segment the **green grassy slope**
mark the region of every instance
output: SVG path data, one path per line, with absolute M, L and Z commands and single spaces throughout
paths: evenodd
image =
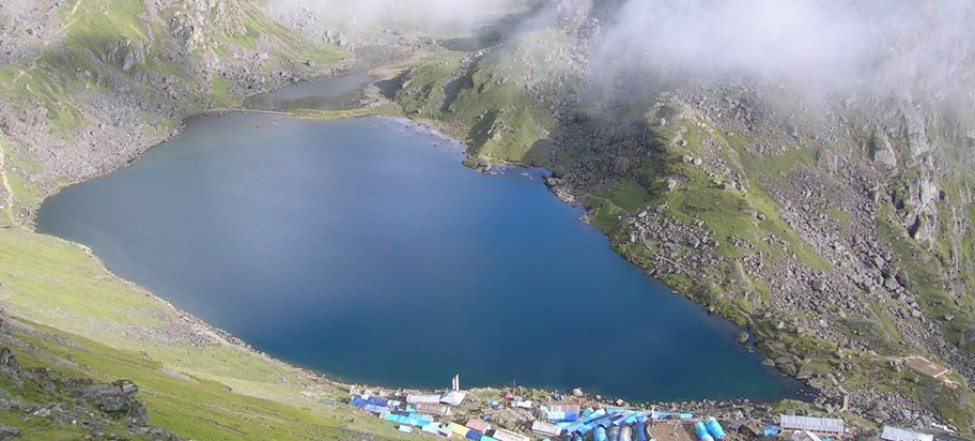
M 69 374 L 91 377 L 107 383 L 123 377 L 142 386 L 141 397 L 149 404 L 150 422 L 194 439 L 268 439 L 268 433 L 274 433 L 274 439 L 335 439 L 347 430 L 368 432 L 387 439 L 404 436 L 373 418 L 365 418 L 347 406 L 323 405 L 322 400 L 343 398 L 345 392 L 329 385 L 324 380 L 245 348 L 195 321 L 144 290 L 114 277 L 81 247 L 64 241 L 12 227 L 0 229 L 0 308 L 31 333 L 20 332 L 18 338 L 0 338 L 0 345 L 10 345 L 25 364 L 52 367 Z M 34 425 L 39 421 L 17 421 L 10 422 L 30 433 L 34 430 L 52 430 L 50 439 L 56 439 L 61 428 Z
M 145 354 L 117 349 L 72 334 L 15 319 L 12 335 L 0 335 L 0 345 L 11 347 L 23 367 L 52 367 L 57 376 L 89 378 L 102 382 L 111 382 L 123 377 L 140 385 L 139 398 L 148 404 L 150 422 L 187 438 L 214 440 L 264 440 L 269 438 L 285 440 L 336 439 L 346 433 L 338 428 L 344 423 L 311 410 L 283 403 L 237 394 L 221 383 L 173 371 Z M 8 413 L 0 422 L 18 428 L 26 439 L 77 439 L 89 433 L 87 428 L 50 420 L 24 418 L 16 413 Z M 30 389 L 6 385 L 8 395 L 32 398 Z M 46 405 L 59 398 L 47 396 L 39 399 Z M 124 421 L 118 421 L 124 427 Z
M 862 165 L 865 123 L 850 123 L 847 134 L 828 144 L 815 131 L 821 120 L 790 97 L 774 99 L 807 126 L 795 131 L 778 119 L 759 120 L 754 131 L 746 128 L 732 115 L 704 111 L 658 91 L 639 91 L 627 108 L 595 110 L 596 103 L 572 102 L 569 93 L 578 80 L 560 79 L 566 72 L 552 59 L 564 60 L 574 41 L 550 28 L 536 42 L 507 45 L 481 56 L 450 51 L 406 73 L 395 98 L 406 114 L 448 125 L 449 133 L 467 142 L 474 166 L 497 161 L 550 167 L 573 184 L 573 196 L 590 210 L 590 221 L 608 236 L 615 250 L 682 294 L 745 327 L 762 342 L 760 347 L 783 371 L 822 385 L 833 383 L 854 394 L 893 393 L 908 397 L 966 431 L 975 430 L 975 407 L 969 386 L 952 389 L 894 365 L 891 359 L 917 353 L 938 360 L 931 350 L 906 339 L 903 317 L 912 315 L 885 291 L 865 292 L 852 284 L 848 293 L 856 305 L 828 304 L 823 311 L 773 306 L 773 300 L 787 291 L 752 267 L 735 270 L 738 262 L 761 262 L 762 267 L 798 268 L 806 274 L 822 274 L 824 278 L 839 279 L 859 256 L 831 257 L 784 215 L 783 196 L 772 191 L 806 191 L 791 181 L 805 176 L 824 185 L 824 199 L 847 197 L 831 191 L 851 188 L 846 174 L 829 170 L 828 159 L 838 157 Z M 940 216 L 965 227 L 959 232 L 941 229 L 939 245 L 930 250 L 907 235 L 891 201 L 878 200 L 879 211 L 866 226 L 838 207 L 817 214 L 816 223 L 838 243 L 853 244 L 865 229 L 875 229 L 909 279 L 925 316 L 932 318 L 949 343 L 966 352 L 975 347 L 970 247 L 974 230 L 965 224 L 966 213 L 955 213 L 946 206 L 971 207 L 972 172 L 962 167 L 945 167 L 945 178 L 952 183 Z M 700 248 L 653 238 L 633 241 L 634 224 L 642 212 L 656 213 L 662 221 L 709 236 L 718 246 Z M 964 155 L 956 136 L 939 142 L 947 155 Z M 706 90 L 695 90 L 692 100 L 726 102 L 723 96 Z M 969 295 L 953 295 L 948 288 L 954 283 L 966 284 Z M 703 254 L 712 264 L 683 267 L 678 262 L 693 261 Z M 555 103 L 572 103 L 560 111 L 575 113 L 555 121 Z M 831 337 L 823 338 L 814 329 L 826 317 Z M 962 268 L 956 280 L 945 275 L 951 267 Z M 970 159 L 957 158 L 952 164 L 970 164 Z M 913 177 L 905 172 L 899 179 L 907 183 Z M 865 349 L 850 350 L 843 340 Z
M 62 3 L 58 14 L 64 26 L 33 56 L 13 65 L 0 67 L 0 89 L 6 91 L 1 99 L 8 112 L 10 134 L 19 140 L 8 139 L 4 147 L 8 155 L 6 170 L 12 185 L 17 186 L 17 206 L 27 208 L 37 207 L 41 198 L 57 190 L 59 186 L 103 171 L 87 169 L 93 162 L 98 168 L 118 166 L 114 164 L 101 165 L 123 148 L 97 144 L 91 153 L 66 147 L 91 138 L 86 136 L 119 127 L 128 130 L 127 138 L 140 137 L 136 142 L 159 142 L 178 128 L 182 119 L 212 108 L 232 106 L 261 88 L 281 83 L 280 72 L 316 72 L 317 66 L 333 65 L 349 54 L 274 22 L 249 0 L 235 1 L 213 8 L 180 2 L 165 2 L 148 7 L 141 0 L 76 0 Z M 67 168 L 57 162 L 77 161 L 87 168 Z
M 9 346 L 23 365 L 52 368 L 57 375 L 79 376 L 107 383 L 123 377 L 141 386 L 140 398 L 148 404 L 150 423 L 195 440 L 300 440 L 350 438 L 401 438 L 405 435 L 346 406 L 327 403 L 346 394 L 322 378 L 267 357 L 173 308 L 144 290 L 113 276 L 81 246 L 32 232 L 22 225 L 47 193 L 90 172 L 58 168 L 56 158 L 89 132 L 113 124 L 113 118 L 128 118 L 144 136 L 138 142 L 160 139 L 179 126 L 179 119 L 212 107 L 233 105 L 257 86 L 278 72 L 336 63 L 344 54 L 273 22 L 248 0 L 227 11 L 215 7 L 201 14 L 187 2 L 156 2 L 152 9 L 137 0 L 85 0 L 62 2 L 58 16 L 64 25 L 56 40 L 19 64 L 0 68 L 0 100 L 13 117 L 0 135 L 3 180 L 0 216 L 0 310 L 13 331 L 0 335 L 0 346 Z M 21 429 L 24 439 L 77 439 L 89 433 L 89 429 L 25 415 L 16 410 L 0 415 L 0 422 Z M 39 399 L 47 405 L 64 398 L 2 382 L 0 395 L 15 399 Z M 267 55 L 252 75 L 237 75 L 254 57 L 239 59 L 246 53 Z M 178 33 L 170 26 L 182 19 L 204 33 L 192 38 Z M 127 437 L 124 420 L 105 430 Z
M 408 71 L 401 79 L 401 88 L 394 96 L 408 116 L 445 123 L 450 134 L 466 142 L 472 155 L 488 162 L 523 164 L 543 164 L 547 153 L 545 144 L 540 142 L 556 124 L 552 111 L 554 101 L 563 90 L 557 87 L 549 80 L 566 76 L 568 65 L 557 60 L 544 62 L 553 53 L 573 44 L 573 38 L 555 29 L 546 29 L 527 34 L 479 58 L 463 52 L 445 52 Z
M 25 330 L 17 331 L 16 338 L 0 337 L 0 346 L 11 346 L 24 364 L 51 367 L 71 375 L 90 377 L 106 383 L 124 377 L 143 387 L 140 397 L 148 403 L 151 423 L 194 439 L 263 440 L 274 432 L 274 439 L 333 439 L 351 431 L 363 431 L 385 438 L 404 437 L 390 426 L 366 417 L 346 406 L 322 404 L 322 400 L 337 400 L 346 394 L 325 380 L 254 352 L 207 327 L 141 289 L 113 276 L 82 248 L 74 244 L 14 227 L 0 228 L 0 308 Z M 9 422 L 27 432 L 52 430 L 49 434 L 30 439 L 59 439 L 61 428 L 38 425 L 39 420 Z

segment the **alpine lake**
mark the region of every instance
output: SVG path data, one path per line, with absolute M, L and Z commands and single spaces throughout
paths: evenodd
M 741 329 L 683 298 L 618 256 L 601 233 L 580 220 L 585 211 L 559 201 L 543 184 L 544 170 L 511 168 L 487 175 L 462 166 L 464 146 L 403 119 L 375 117 L 322 121 L 266 113 L 238 112 L 191 119 L 181 135 L 156 147 L 128 167 L 65 189 L 43 203 L 37 221 L 37 230 L 90 246 L 112 271 L 273 356 L 344 381 L 402 387 L 443 388 L 459 373 L 464 387 L 519 385 L 568 391 L 575 387 L 614 397 L 643 401 L 743 398 L 770 400 L 797 395 L 798 383 L 761 364 L 760 353 L 735 341 Z M 322 79 L 247 100 L 247 106 L 268 110 L 311 107 L 329 109 L 348 105 L 370 77 Z

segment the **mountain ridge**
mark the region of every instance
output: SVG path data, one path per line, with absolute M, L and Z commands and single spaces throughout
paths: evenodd
M 343 394 L 328 380 L 268 357 L 131 284 L 114 276 L 84 247 L 32 232 L 31 223 L 40 200 L 66 185 L 120 168 L 149 148 L 181 130 L 182 120 L 212 107 L 233 107 L 248 95 L 348 67 L 354 61 L 349 54 L 283 26 L 248 1 L 170 0 L 79 0 L 0 3 L 1 52 L 0 167 L 3 177 L 0 223 L 0 287 L 0 344 L 22 368 L 45 375 L 37 382 L 0 381 L 0 439 L 19 431 L 21 439 L 176 439 L 205 439 L 264 440 L 272 432 L 276 439 L 399 439 L 405 435 L 380 422 L 356 417 L 354 409 L 333 405 Z M 145 403 L 139 422 L 76 400 L 74 391 L 57 385 L 64 383 L 114 383 L 123 379 L 138 386 L 133 402 Z
M 621 70 L 607 83 L 586 78 L 601 31 L 625 2 L 559 1 L 551 21 L 539 26 L 532 14 L 464 51 L 441 50 L 401 75 L 384 93 L 410 117 L 433 122 L 470 146 L 468 164 L 482 169 L 498 162 L 551 167 L 556 174 L 547 183 L 564 200 L 586 206 L 590 222 L 605 232 L 618 252 L 682 294 L 747 328 L 770 360 L 784 372 L 803 379 L 822 394 L 815 402 L 796 408 L 814 414 L 837 415 L 868 425 L 884 422 L 922 426 L 941 420 L 972 433 L 972 354 L 975 350 L 972 205 L 972 120 L 964 108 L 940 109 L 943 98 L 802 96 L 762 80 L 650 82 Z M 0 68 L 0 85 L 9 90 L 0 109 L 0 143 L 6 187 L 0 235 L 4 250 L 1 299 L 9 312 L 34 323 L 126 349 L 120 359 L 137 359 L 134 344 L 43 307 L 47 296 L 107 326 L 130 326 L 133 303 L 168 319 L 148 316 L 131 330 L 183 320 L 177 312 L 138 300 L 150 295 L 105 275 L 76 247 L 24 231 L 41 199 L 65 184 L 107 172 L 179 130 L 180 121 L 209 107 L 232 107 L 244 95 L 343 68 L 334 51 L 271 20 L 249 1 L 155 0 L 140 4 L 119 0 L 84 0 L 74 3 L 41 2 L 14 21 L 0 8 L 7 64 Z M 190 347 L 200 343 L 207 352 L 157 347 L 146 353 L 180 376 L 221 384 L 275 401 L 296 400 L 317 410 L 295 418 L 304 429 L 323 412 L 310 396 L 233 374 L 234 365 L 248 374 L 295 371 L 267 365 L 215 343 L 193 327 L 178 326 Z M 952 365 L 958 389 L 911 372 L 902 360 L 918 353 Z M 375 426 L 361 419 L 349 422 L 353 430 L 403 437 L 385 425 Z M 325 411 L 328 426 L 355 416 L 342 409 Z M 10 44 L 8 29 L 22 30 L 32 37 Z M 304 377 L 313 397 L 332 396 Z M 237 436 L 258 438 L 261 433 L 250 426 Z M 211 433 L 200 427 L 179 426 L 190 433 Z M 171 409 L 158 389 L 153 401 Z M 44 23 L 29 32 L 20 25 Z
M 590 210 L 590 222 L 605 232 L 618 252 L 683 294 L 748 328 L 770 359 L 784 372 L 805 379 L 823 394 L 812 407 L 834 414 L 849 401 L 852 412 L 866 419 L 918 424 L 913 415 L 919 407 L 966 427 L 972 423 L 971 392 L 974 332 L 971 230 L 972 147 L 970 108 L 945 106 L 945 96 L 914 98 L 910 92 L 876 97 L 866 94 L 816 94 L 768 80 L 666 79 L 620 69 L 591 82 L 589 61 L 612 10 L 565 0 L 553 25 L 468 57 L 457 54 L 453 64 L 436 61 L 405 74 L 394 97 L 410 116 L 446 122 L 454 135 L 469 142 L 472 166 L 484 167 L 501 162 L 551 167 L 556 174 L 548 183 L 562 199 L 580 203 Z M 957 390 L 915 377 L 897 361 L 912 353 L 933 354 L 956 369 Z M 508 97 L 485 110 L 483 96 Z M 440 93 L 449 78 L 462 87 L 450 93 Z M 518 59 L 522 70 L 508 69 L 500 59 Z M 892 390 L 877 390 L 872 383 L 900 384 Z M 554 75 L 546 70 L 562 62 L 570 65 Z M 538 53 L 520 42 L 527 40 L 546 49 Z M 524 118 L 526 108 L 543 116 Z M 513 139 L 520 149 L 504 147 Z

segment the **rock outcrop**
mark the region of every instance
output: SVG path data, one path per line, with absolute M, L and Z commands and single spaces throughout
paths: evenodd
M 19 221 L 30 221 L 34 205 L 66 183 L 92 177 L 120 166 L 176 132 L 182 120 L 205 109 L 232 105 L 248 94 L 279 87 L 305 77 L 328 73 L 342 54 L 314 38 L 283 27 L 264 14 L 254 3 L 244 0 L 156 0 L 143 3 L 114 0 L 108 6 L 83 1 L 44 0 L 14 9 L 0 5 L 0 37 L 12 74 L 9 93 L 0 98 L 0 136 L 7 149 L 8 163 L 17 162 L 28 166 L 6 168 L 8 175 L 26 187 L 14 202 Z M 36 30 L 22 28 L 24 21 L 38 23 Z M 104 7 L 112 8 L 112 14 L 105 14 Z
M 821 393 L 820 407 L 832 413 L 845 409 L 871 420 L 882 414 L 914 421 L 963 414 L 962 427 L 975 423 L 975 408 L 966 402 L 970 389 L 952 390 L 890 368 L 887 359 L 920 350 L 949 365 L 971 384 L 975 383 L 975 309 L 975 257 L 970 250 L 975 234 L 967 217 L 975 214 L 972 198 L 975 122 L 971 108 L 957 109 L 925 90 L 929 83 L 905 84 L 894 93 L 865 93 L 854 96 L 809 96 L 796 86 L 749 78 L 703 81 L 692 76 L 666 79 L 605 65 L 591 66 L 589 54 L 597 47 L 603 23 L 610 22 L 620 2 L 589 3 L 565 0 L 550 27 L 540 33 L 556 43 L 542 54 L 512 43 L 476 54 L 477 58 L 444 74 L 455 78 L 494 79 L 460 86 L 469 88 L 444 97 L 430 95 L 429 65 L 407 73 L 397 99 L 418 116 L 489 128 L 501 138 L 468 136 L 474 163 L 513 162 L 551 167 L 556 174 L 546 182 L 563 200 L 584 204 L 591 212 L 587 219 L 604 231 L 623 256 L 696 301 L 750 329 L 773 365 L 804 380 Z M 497 122 L 509 108 L 483 109 L 462 98 L 501 86 L 527 103 L 535 103 L 555 120 L 549 124 L 523 125 Z M 561 67 L 556 73 L 540 68 L 522 69 L 519 76 L 505 75 L 504 57 L 514 57 L 527 66 L 544 66 L 556 60 Z M 508 139 L 535 140 L 530 151 L 494 147 Z M 884 393 L 861 386 L 880 380 L 896 389 Z M 955 410 L 944 412 L 946 402 L 959 403 Z M 930 398 L 915 400 L 923 388 Z
M 11 350 L 4 346 L 0 350 L 0 377 L 10 381 L 13 386 L 6 390 L 0 387 L 0 410 L 11 415 L 22 415 L 25 421 L 40 418 L 48 428 L 66 426 L 87 428 L 93 438 L 100 439 L 108 433 L 116 434 L 121 431 L 136 435 L 149 435 L 158 440 L 179 441 L 184 439 L 166 430 L 152 425 L 148 422 L 146 406 L 138 397 L 138 386 L 126 380 L 119 380 L 111 384 L 98 384 L 87 378 L 64 376 L 42 367 L 22 368 Z M 22 430 L 14 427 L 0 425 L 0 440 L 20 438 Z

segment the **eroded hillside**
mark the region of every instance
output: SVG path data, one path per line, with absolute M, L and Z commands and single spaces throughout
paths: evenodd
M 75 1 L 5 2 L 0 8 L 0 35 L 3 40 L 0 86 L 5 90 L 0 118 L 0 129 L 7 158 L 5 171 L 16 196 L 13 213 L 19 222 L 31 219 L 30 210 L 60 185 L 97 175 L 125 163 L 142 151 L 175 133 L 183 119 L 207 109 L 231 106 L 246 95 L 285 84 L 290 80 L 329 72 L 343 56 L 341 52 L 275 22 L 249 1 L 162 0 L 158 1 L 82 0 Z
M 0 162 L 3 171 L 0 197 L 0 439 L 201 439 L 286 439 L 401 438 L 393 428 L 367 420 L 353 421 L 354 410 L 333 404 L 342 393 L 322 378 L 271 359 L 110 273 L 83 247 L 29 231 L 33 211 L 43 198 L 62 186 L 118 168 L 178 130 L 183 119 L 207 110 L 237 105 L 243 96 L 286 84 L 293 79 L 326 73 L 340 67 L 347 54 L 275 22 L 250 1 L 146 0 L 15 1 L 0 2 Z
M 547 26 L 517 33 L 496 46 L 469 53 L 449 52 L 402 76 L 395 98 L 407 114 L 440 122 L 469 143 L 473 164 L 511 163 L 550 167 L 556 172 L 549 184 L 561 198 L 587 206 L 592 224 L 604 231 L 620 253 L 681 293 L 747 327 L 779 370 L 801 378 L 822 393 L 812 407 L 826 414 L 855 414 L 869 421 L 926 425 L 932 417 L 971 431 L 975 410 L 969 385 L 975 378 L 975 266 L 972 192 L 975 187 L 975 122 L 970 101 L 955 95 L 935 92 L 924 82 L 890 93 L 823 92 L 765 79 L 672 78 L 602 65 L 595 51 L 621 1 L 600 5 L 560 1 Z M 951 366 L 957 387 L 924 377 L 902 366 L 903 357 L 918 353 Z

